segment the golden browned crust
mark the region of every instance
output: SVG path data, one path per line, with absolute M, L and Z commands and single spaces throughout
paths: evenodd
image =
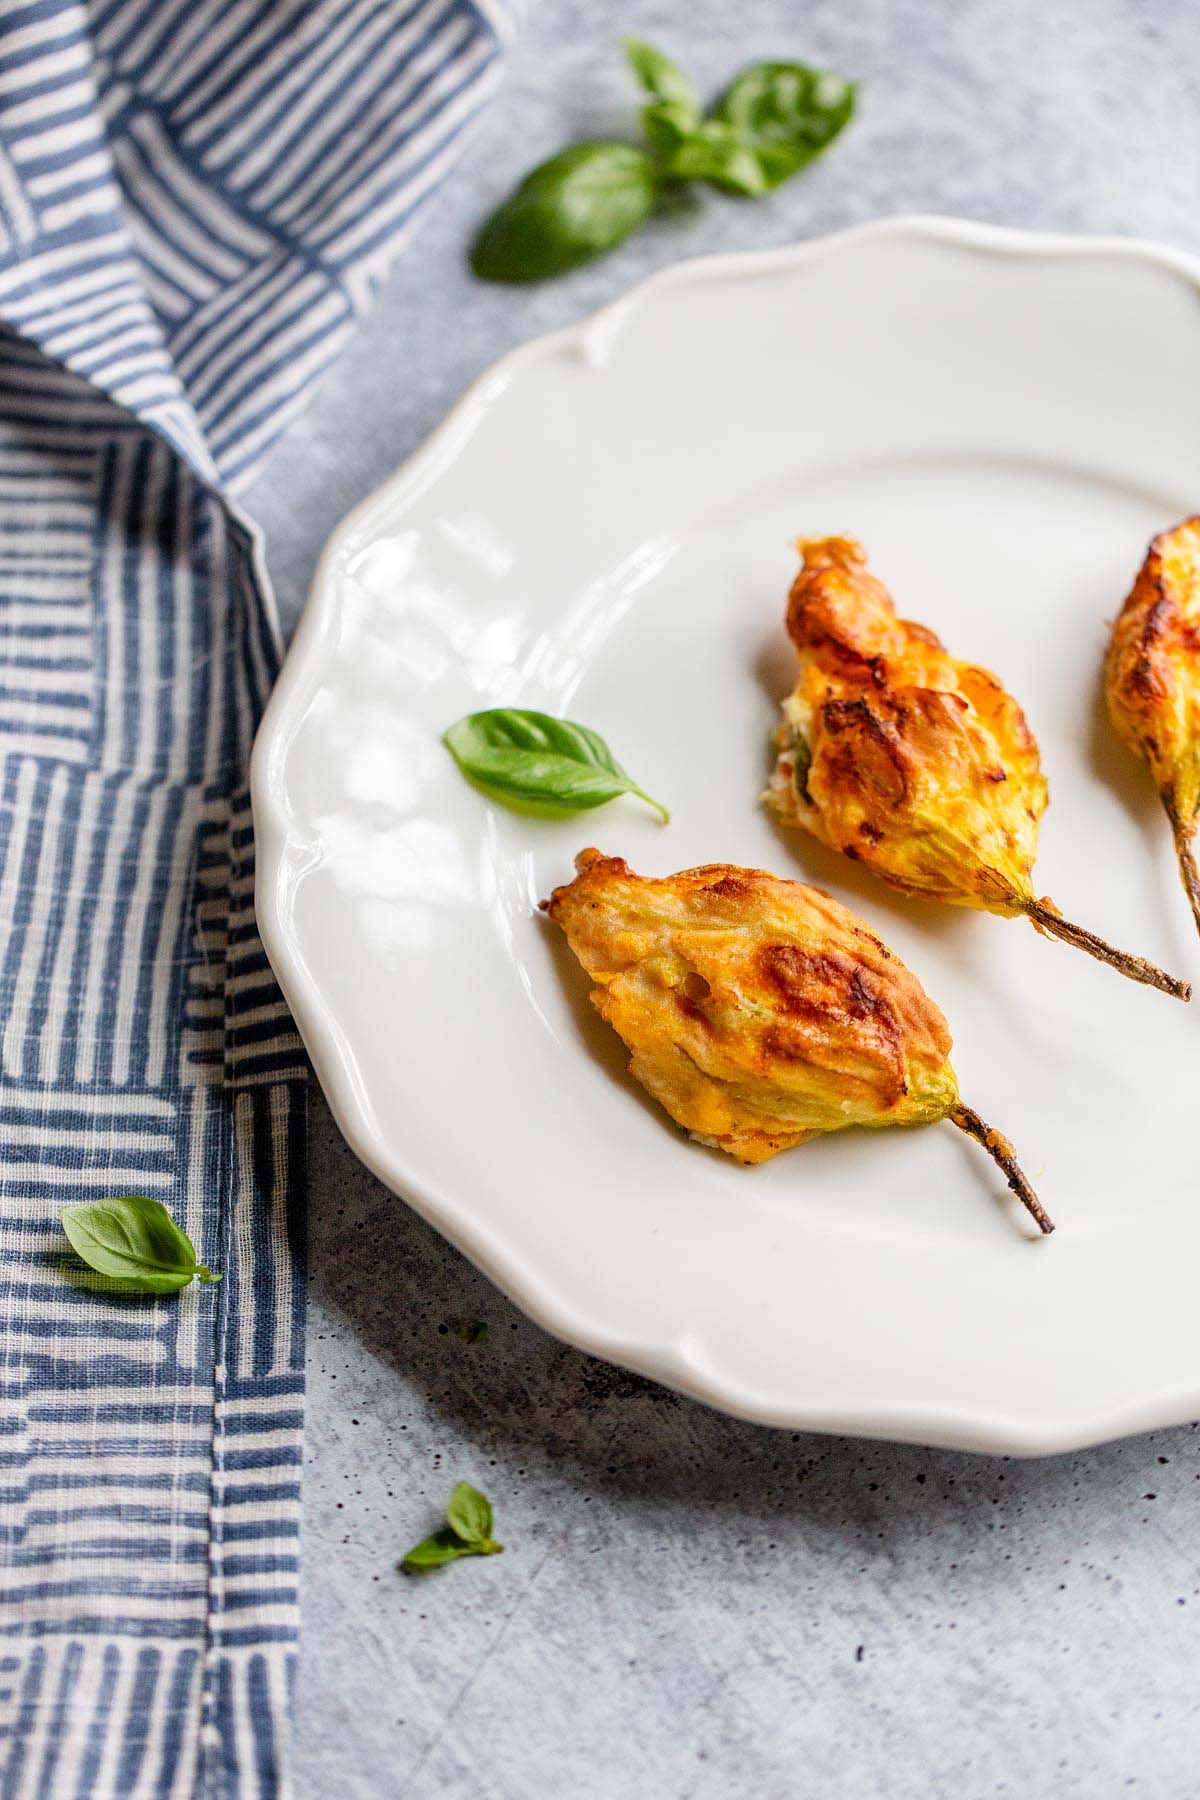
M 886 587 L 868 571 L 865 553 L 853 538 L 801 540 L 803 562 L 789 595 L 786 622 L 802 666 L 777 736 L 780 754 L 767 798 L 777 813 L 911 894 L 1012 914 L 1032 898 L 1031 873 L 1047 792 L 1036 745 L 1020 707 L 989 670 L 953 658 L 928 628 L 899 618 Z
M 945 1117 L 957 1101 L 946 1021 L 916 979 L 861 920 L 819 890 L 757 870 L 718 863 L 656 880 L 637 876 L 623 860 L 588 849 L 578 857 L 576 879 L 555 890 L 545 907 L 595 984 L 591 999 L 631 1051 L 630 1070 L 683 1128 L 744 1162 L 759 1162 L 815 1134 L 848 1126 L 914 1123 Z

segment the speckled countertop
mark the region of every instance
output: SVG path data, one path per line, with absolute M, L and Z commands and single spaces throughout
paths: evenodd
M 314 1093 L 310 1185 L 312 1237 L 303 1650 L 297 1758 L 299 1800 L 664 1800 L 1019 1795 L 1108 1797 L 1132 1788 L 1160 1800 L 1191 1800 L 1200 1782 L 1199 1431 L 1186 1427 L 1047 1462 L 1016 1463 L 767 1431 L 730 1421 L 549 1341 L 356 1164 Z M 624 1 L 540 0 L 494 109 L 368 323 L 250 495 L 287 619 L 294 620 L 321 544 L 338 517 L 420 442 L 472 377 L 512 344 L 588 311 L 649 270 L 686 253 L 777 244 L 886 212 L 928 209 L 1029 226 L 1139 233 L 1200 249 L 1200 36 L 1186 0 L 1005 0 Z M 531 163 L 572 138 L 626 123 L 632 110 L 614 41 L 623 30 L 663 41 L 711 88 L 747 59 L 798 54 L 863 80 L 862 116 L 835 151 L 807 175 L 759 205 L 706 199 L 575 278 L 529 292 L 480 288 L 465 276 L 462 252 L 473 224 Z M 507 1552 L 417 1584 L 395 1574 L 397 1556 L 433 1525 L 453 1481 L 466 1475 L 489 1491 Z M 490 1332 L 471 1346 L 456 1329 L 478 1318 Z

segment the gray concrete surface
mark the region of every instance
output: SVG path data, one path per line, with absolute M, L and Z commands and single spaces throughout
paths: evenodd
M 1199 1432 L 1187 1427 L 1064 1458 L 1024 1465 L 740 1426 L 548 1341 L 356 1164 L 314 1095 L 311 1182 L 312 1244 L 304 1646 L 296 1769 L 300 1800 L 664 1800 L 1019 1795 L 1192 1797 L 1200 1788 Z M 540 0 L 493 112 L 353 347 L 250 494 L 286 615 L 294 619 L 321 543 L 340 515 L 419 442 L 470 379 L 510 344 L 588 311 L 652 268 L 688 252 L 776 244 L 897 209 L 930 209 L 1031 226 L 1142 233 L 1200 249 L 1200 40 L 1185 0 L 808 0 L 623 0 Z M 826 161 L 763 204 L 705 199 L 581 275 L 531 292 L 481 288 L 464 273 L 463 250 L 474 223 L 531 163 L 581 133 L 629 123 L 630 105 L 614 40 L 624 31 L 660 39 L 713 88 L 742 60 L 798 54 L 863 80 L 861 119 Z M 396 1575 L 396 1557 L 431 1526 L 456 1479 L 469 1476 L 493 1496 L 505 1556 L 462 1564 L 418 1585 Z M 455 1328 L 487 1319 L 488 1338 L 468 1346 Z

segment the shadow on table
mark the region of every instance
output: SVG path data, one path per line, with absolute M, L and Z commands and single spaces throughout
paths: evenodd
M 773 1429 L 738 1421 L 554 1340 L 527 1319 L 454 1249 L 361 1168 L 341 1138 L 318 1091 L 313 1090 L 311 1123 L 313 1192 L 320 1197 L 311 1226 L 311 1286 L 325 1308 L 341 1314 L 370 1353 L 395 1367 L 399 1377 L 465 1447 L 481 1471 L 493 1457 L 523 1474 L 549 1472 L 586 1490 L 626 1496 L 640 1505 L 734 1509 L 750 1531 L 785 1513 L 849 1540 L 900 1545 L 910 1536 L 936 1528 L 953 1557 L 956 1521 L 977 1535 L 981 1508 L 994 1507 L 999 1555 L 1022 1557 L 1052 1513 L 1061 1535 L 1063 1513 L 1109 1485 L 1154 1490 L 1164 1462 L 1200 1465 L 1200 1430 L 1186 1426 L 1055 1458 L 1024 1461 Z

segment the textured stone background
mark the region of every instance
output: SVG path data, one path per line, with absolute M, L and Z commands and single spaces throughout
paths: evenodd
M 1033 1465 L 779 1433 L 736 1424 L 565 1349 L 543 1336 L 357 1165 L 314 1095 L 309 1449 L 306 1479 L 305 1647 L 298 1702 L 300 1800 L 560 1800 L 827 1797 L 1113 1796 L 1131 1787 L 1160 1800 L 1190 1799 L 1200 1787 L 1197 1530 L 1200 1434 L 1188 1427 Z M 1200 49 L 1194 7 L 1179 0 L 808 0 L 540 1 L 499 98 L 456 177 L 350 352 L 251 496 L 287 617 L 295 618 L 320 545 L 341 514 L 419 443 L 472 377 L 510 345 L 587 311 L 681 254 L 783 243 L 878 214 L 921 208 L 1031 226 L 1139 233 L 1200 249 Z M 629 125 L 633 112 L 614 39 L 623 31 L 659 39 L 713 89 L 744 60 L 797 54 L 863 80 L 861 116 L 829 158 L 771 199 L 752 206 L 706 197 L 587 272 L 531 292 L 485 289 L 466 277 L 462 254 L 474 223 L 532 162 L 577 136 Z M 492 1494 L 508 1553 L 416 1584 L 395 1574 L 396 1557 L 433 1524 L 453 1481 L 466 1475 Z M 490 1322 L 487 1340 L 468 1347 L 454 1327 L 476 1317 Z

